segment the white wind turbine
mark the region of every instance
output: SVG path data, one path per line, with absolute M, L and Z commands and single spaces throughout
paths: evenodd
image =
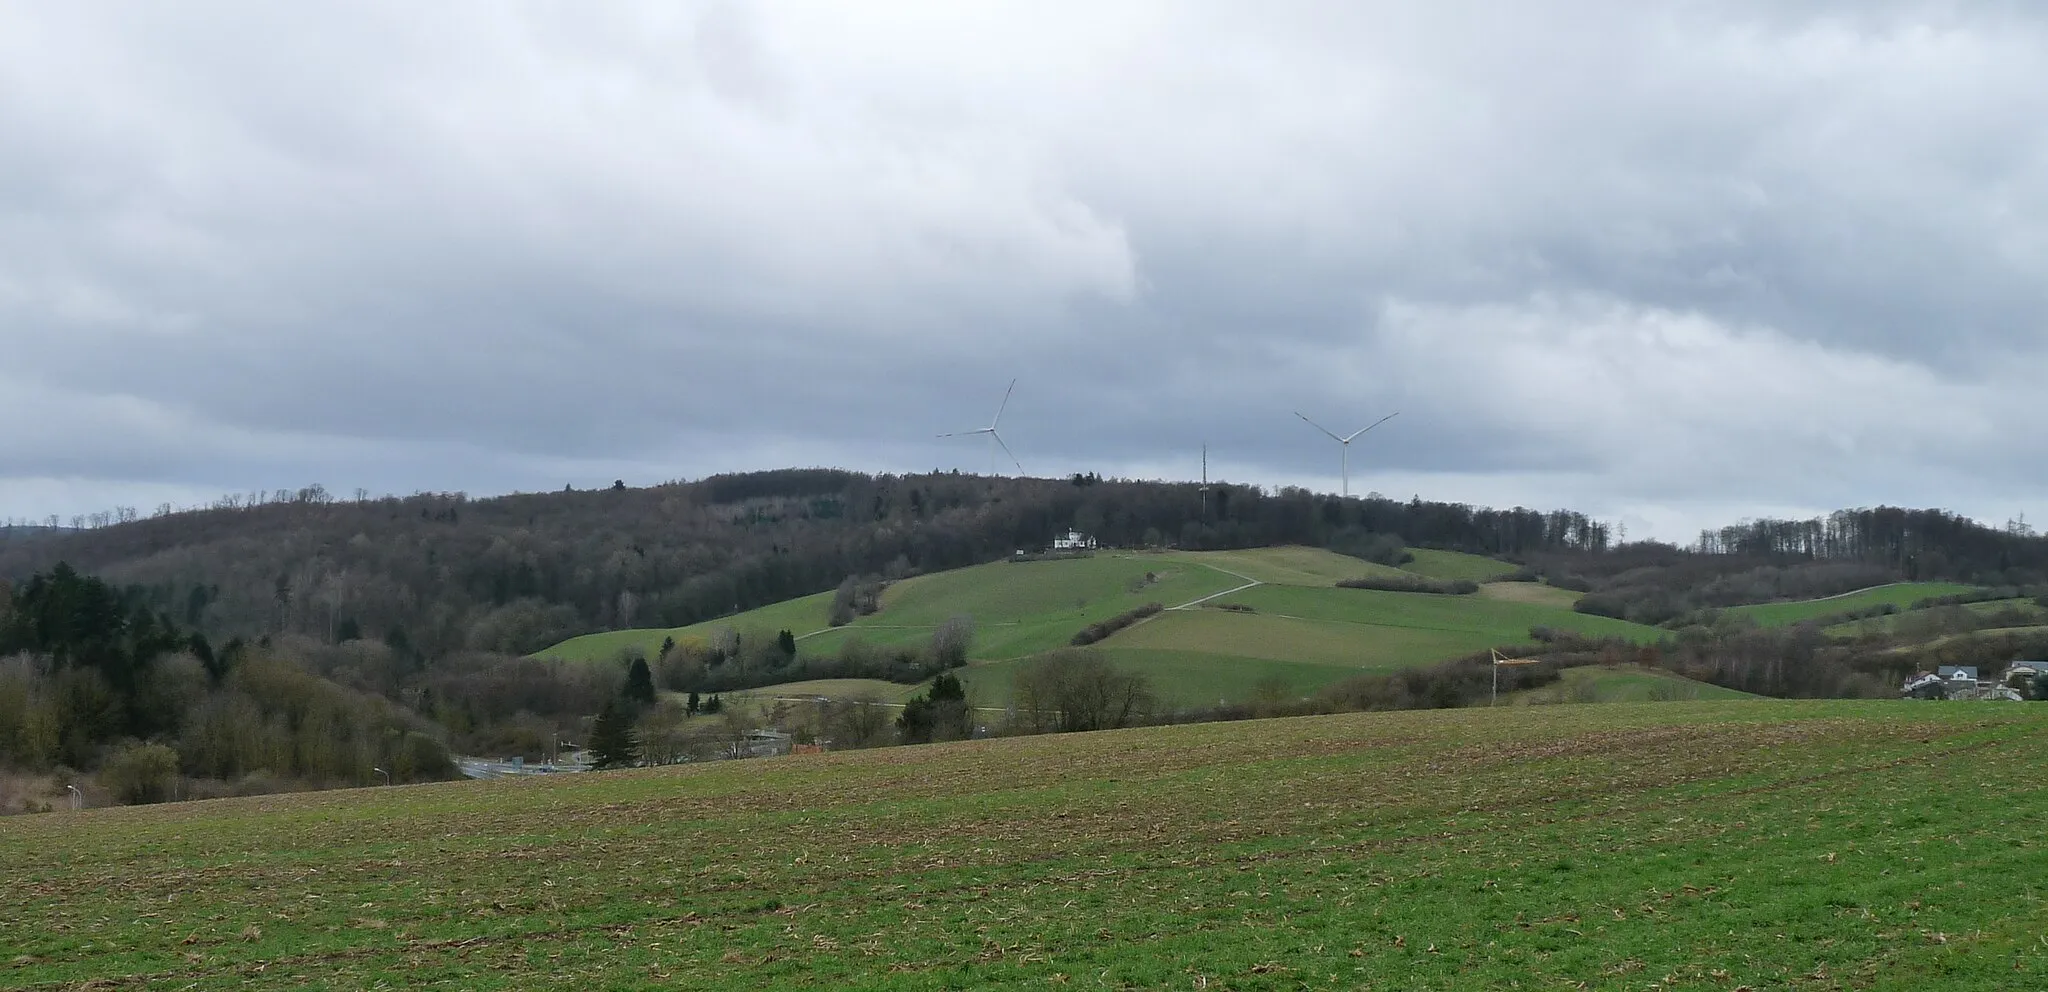
M 1021 464 L 1003 441 L 998 431 L 1000 419 L 1016 383 L 1014 377 L 1007 390 L 994 418 L 989 426 L 974 430 L 943 433 L 936 436 L 941 438 L 961 436 L 988 435 L 997 447 L 1000 447 L 1003 453 L 1011 458 L 1018 471 L 1019 476 L 1023 475 Z M 991 452 L 991 477 L 995 474 L 996 461 L 994 447 Z
M 1368 426 L 1345 436 L 1339 436 L 1311 420 L 1296 410 L 1298 417 L 1339 443 L 1342 450 L 1342 462 L 1343 496 L 1349 497 L 1348 472 L 1348 449 L 1353 440 L 1398 415 L 1398 412 L 1392 413 Z

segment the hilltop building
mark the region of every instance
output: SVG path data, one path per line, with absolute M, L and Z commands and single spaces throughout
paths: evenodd
M 1069 529 L 1065 534 L 1054 538 L 1051 545 L 1052 551 L 1067 551 L 1094 550 L 1097 546 L 1096 539 L 1091 535 L 1086 535 L 1074 529 Z

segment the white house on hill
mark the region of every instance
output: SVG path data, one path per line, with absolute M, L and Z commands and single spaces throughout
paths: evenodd
M 1055 551 L 1094 550 L 1097 545 L 1095 538 L 1090 535 L 1085 535 L 1076 530 L 1069 529 L 1065 534 L 1054 538 L 1051 547 Z

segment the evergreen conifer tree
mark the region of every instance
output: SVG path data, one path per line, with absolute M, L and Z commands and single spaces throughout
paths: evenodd
M 638 762 L 638 747 L 632 733 L 630 712 L 616 700 L 608 700 L 598 715 L 594 724 L 589 745 L 593 760 L 593 767 L 599 769 L 630 767 Z
M 649 667 L 645 659 L 635 657 L 631 663 L 626 683 L 623 692 L 626 699 L 637 706 L 651 706 L 656 700 L 656 692 Z

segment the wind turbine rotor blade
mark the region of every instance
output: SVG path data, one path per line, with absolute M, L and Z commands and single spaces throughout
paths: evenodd
M 1013 464 L 1017 469 L 1020 476 L 1023 475 L 1021 464 L 1000 437 L 1000 434 L 992 429 L 987 432 L 1002 449 L 1005 454 L 1012 458 Z
M 1005 395 L 993 420 L 990 426 L 991 431 L 999 424 L 1000 418 L 1006 408 L 1009 397 L 1010 398 L 1017 380 L 1014 377 L 1006 391 Z
M 1397 411 L 1381 418 L 1370 425 L 1355 432 L 1351 435 L 1340 440 L 1347 443 L 1359 436 L 1394 418 L 1399 415 Z
M 935 435 L 940 438 L 962 436 L 972 436 L 992 433 L 992 428 L 982 428 L 973 430 L 961 432 L 949 432 Z
M 1342 438 L 1303 415 L 1299 411 L 1295 411 L 1296 416 L 1331 438 L 1344 444 L 1348 439 Z

